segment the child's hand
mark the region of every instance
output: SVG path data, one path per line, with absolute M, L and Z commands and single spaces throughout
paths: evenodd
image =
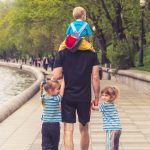
M 99 103 L 95 102 L 95 100 L 92 100 L 91 105 L 91 109 L 94 110 L 98 110 L 98 104 Z

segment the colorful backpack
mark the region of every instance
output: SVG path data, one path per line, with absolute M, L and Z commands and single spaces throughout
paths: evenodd
M 78 45 L 79 45 L 79 43 L 82 39 L 80 36 L 83 31 L 85 28 L 87 24 L 87 22 L 85 22 L 82 27 L 81 27 L 79 31 L 77 31 L 73 23 L 71 23 L 71 26 L 73 31 L 73 35 L 69 34 L 66 39 L 66 48 L 68 49 L 72 49 Z

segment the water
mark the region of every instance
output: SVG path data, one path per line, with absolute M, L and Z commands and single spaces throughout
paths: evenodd
M 35 78 L 29 74 L 26 73 L 18 69 L 18 70 L 5 67 L 1 67 L 0 65 L 0 104 L 1 104 L 12 99 L 15 96 L 19 94 L 27 88 L 31 86 L 31 85 L 35 80 Z

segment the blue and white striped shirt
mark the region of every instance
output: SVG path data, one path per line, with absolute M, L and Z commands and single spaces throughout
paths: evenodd
M 41 97 L 42 102 L 43 100 L 44 106 L 43 111 L 42 118 L 41 118 L 43 122 L 61 122 L 62 120 L 60 109 L 60 103 L 62 98 L 61 95 L 53 96 L 46 96 L 44 93 Z
M 100 105 L 99 109 L 102 113 L 103 117 L 103 126 L 104 130 L 122 130 L 122 129 L 119 117 L 118 112 L 114 104 L 112 103 L 108 103 L 104 102 Z

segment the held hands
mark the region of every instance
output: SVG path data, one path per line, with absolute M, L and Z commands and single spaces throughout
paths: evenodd
M 91 109 L 94 110 L 98 110 L 99 98 L 95 98 L 95 99 L 91 101 Z

